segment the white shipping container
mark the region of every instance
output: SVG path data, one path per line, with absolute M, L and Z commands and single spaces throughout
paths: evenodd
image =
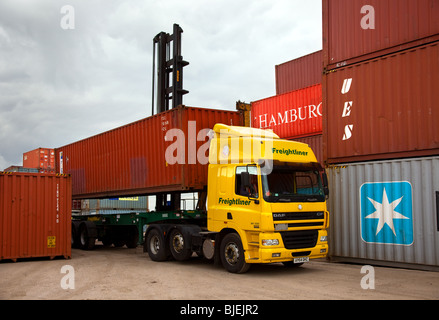
M 354 260 L 373 264 L 434 269 L 439 266 L 439 157 L 429 157 L 425 158 L 401 159 L 396 160 L 343 164 L 327 168 L 330 188 L 330 198 L 328 204 L 331 214 L 330 239 L 330 255 L 333 259 L 349 261 Z

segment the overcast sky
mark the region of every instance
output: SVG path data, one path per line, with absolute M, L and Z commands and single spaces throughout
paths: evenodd
M 161 31 L 172 33 L 173 24 L 177 23 L 183 28 L 182 55 L 191 64 L 184 69 L 184 88 L 191 92 L 184 96 L 184 105 L 234 110 L 236 100 L 249 102 L 275 95 L 275 65 L 322 49 L 321 0 L 124 0 L 0 0 L 0 171 L 11 165 L 22 165 L 22 153 L 41 147 L 55 148 L 146 117 L 151 115 L 152 38 Z M 62 29 L 61 22 L 72 24 L 61 10 L 66 4 L 74 8 L 74 29 Z

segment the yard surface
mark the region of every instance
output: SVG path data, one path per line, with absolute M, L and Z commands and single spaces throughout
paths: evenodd
M 94 251 L 72 250 L 72 259 L 66 260 L 61 258 L 52 260 L 44 259 L 23 260 L 15 263 L 6 261 L 0 262 L 0 300 L 19 299 L 123 299 L 160 300 L 310 300 L 318 299 L 329 300 L 335 299 L 340 300 L 432 299 L 439 300 L 439 273 L 403 269 L 376 267 L 362 270 L 362 265 L 330 263 L 323 260 L 313 261 L 297 268 L 287 268 L 280 264 L 266 265 L 255 265 L 245 274 L 230 274 L 220 266 L 199 258 L 194 258 L 186 262 L 169 261 L 165 262 L 154 262 L 143 252 L 141 246 L 135 249 L 119 248 L 108 248 L 98 245 Z

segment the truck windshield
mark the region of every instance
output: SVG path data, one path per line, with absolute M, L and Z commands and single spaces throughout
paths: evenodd
M 262 175 L 262 184 L 264 199 L 268 202 L 325 202 L 325 196 L 320 175 L 319 173 L 318 164 L 309 164 L 307 165 L 274 165 L 272 172 L 268 175 Z

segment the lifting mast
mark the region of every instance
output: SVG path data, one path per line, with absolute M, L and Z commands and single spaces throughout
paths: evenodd
M 183 95 L 188 93 L 189 91 L 183 89 L 183 67 L 189 65 L 189 62 L 183 60 L 181 53 L 181 42 L 183 30 L 178 24 L 173 24 L 173 34 L 171 35 L 162 31 L 153 38 L 153 65 L 152 88 L 152 115 L 166 111 L 171 108 L 175 108 L 183 103 Z M 155 83 L 155 77 L 157 74 L 157 86 Z M 157 92 L 156 103 L 155 102 L 155 92 Z M 172 104 L 169 103 L 172 99 Z M 172 53 L 171 51 L 172 44 Z
M 153 38 L 153 64 L 152 87 L 152 115 L 167 111 L 171 108 L 175 108 L 183 103 L 183 95 L 190 92 L 183 89 L 183 67 L 189 65 L 189 62 L 183 60 L 181 53 L 181 42 L 183 30 L 178 24 L 173 24 L 173 34 L 171 35 L 162 31 Z M 157 194 L 157 210 L 160 211 L 168 209 L 174 210 L 180 208 L 181 193 L 171 193 L 171 200 L 169 205 L 167 199 L 167 194 Z M 155 88 L 157 93 L 156 106 L 154 100 Z M 155 77 L 157 73 L 157 86 L 155 86 Z M 171 51 L 171 44 L 172 46 L 172 54 Z M 172 99 L 172 104 L 169 103 Z

